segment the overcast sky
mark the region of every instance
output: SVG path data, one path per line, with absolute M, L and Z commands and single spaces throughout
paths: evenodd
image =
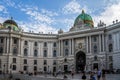
M 65 32 L 67 31 L 73 26 L 75 18 L 80 14 L 82 10 L 86 11 L 84 12 L 92 16 L 94 22 L 94 26 L 97 26 L 97 23 L 101 20 L 108 25 L 112 24 L 113 20 L 119 19 L 118 20 L 119 22 L 120 18 L 120 0 L 0 0 L 0 23 L 2 23 L 6 20 L 11 18 L 12 16 L 14 21 L 15 20 L 19 26 L 20 28 L 21 26 L 24 30 L 25 31 L 29 32 L 30 30 L 36 32 L 41 32 L 46 33 L 50 32 L 57 33 L 57 32 L 60 28 L 64 30 Z

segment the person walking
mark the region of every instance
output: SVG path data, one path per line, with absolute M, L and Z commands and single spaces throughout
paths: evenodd
M 94 72 L 91 72 L 90 75 L 90 80 L 96 80 L 95 75 L 94 77 Z
M 85 72 L 83 72 L 82 79 L 82 80 L 86 80 L 86 76 Z
M 100 80 L 101 76 L 101 72 L 102 71 L 98 70 L 97 75 L 97 79 Z
M 74 70 L 72 70 L 71 72 L 72 80 L 74 77 Z
M 105 80 L 105 71 L 106 70 L 102 69 L 102 80 Z

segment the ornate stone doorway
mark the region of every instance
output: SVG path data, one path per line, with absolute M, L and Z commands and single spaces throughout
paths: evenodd
M 76 54 L 76 70 L 77 72 L 84 71 L 86 63 L 86 56 L 84 52 L 80 51 L 77 53 Z

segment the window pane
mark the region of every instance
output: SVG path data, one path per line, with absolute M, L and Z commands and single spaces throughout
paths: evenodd
M 12 70 L 16 70 L 16 65 L 13 65 Z
M 44 50 L 44 57 L 47 57 L 47 50 Z
M 28 51 L 25 47 L 24 52 L 24 56 L 28 56 Z
M 24 45 L 28 45 L 28 42 L 26 41 L 25 40 Z
M 54 50 L 53 53 L 53 57 L 56 57 L 56 50 Z
M 13 63 L 16 63 L 16 58 L 13 58 Z
M 37 46 L 37 42 L 36 43 L 35 41 L 34 46 Z
M 38 51 L 36 50 L 34 50 L 34 57 L 37 57 L 38 55 Z
M 37 60 L 34 60 L 34 65 L 37 65 Z
M 24 59 L 24 64 L 27 64 L 27 59 Z

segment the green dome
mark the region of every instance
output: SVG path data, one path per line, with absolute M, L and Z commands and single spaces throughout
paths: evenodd
M 82 13 L 75 19 L 74 26 L 79 25 L 77 24 L 81 23 L 82 20 L 85 25 L 93 27 L 94 25 L 93 21 L 91 16 L 85 13 L 84 14 L 84 10 L 82 10 Z
M 13 20 L 6 20 L 3 24 L 3 25 L 5 28 L 9 28 L 9 27 L 15 31 L 19 31 L 19 29 L 17 23 Z

